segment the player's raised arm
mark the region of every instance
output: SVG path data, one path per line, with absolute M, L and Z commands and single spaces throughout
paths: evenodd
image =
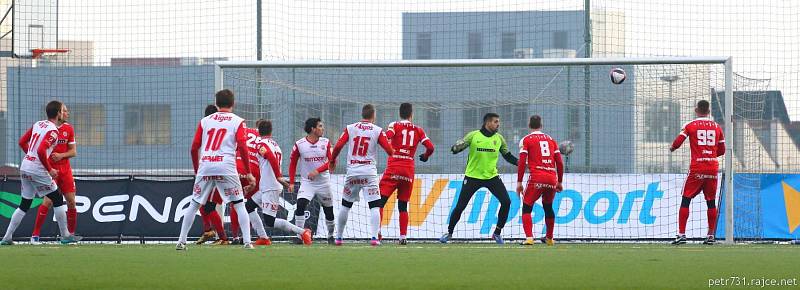
M 247 143 L 247 133 L 246 126 L 244 121 L 242 121 L 237 129 L 236 134 L 237 151 L 239 152 L 242 161 L 244 165 L 250 164 L 250 157 L 248 148 Z M 251 174 L 249 166 L 243 166 L 243 174 L 251 176 Z
M 509 163 L 513 165 L 517 165 L 518 161 L 519 161 L 508 149 L 507 143 L 502 135 L 499 135 L 501 141 L 501 145 L 499 149 L 499 151 L 502 157 Z
M 18 141 L 18 144 L 23 152 L 27 154 L 30 145 L 29 143 L 31 138 L 32 132 L 32 128 L 29 128 Z
M 480 131 L 472 131 L 468 133 L 461 139 L 457 140 L 455 144 L 451 147 L 451 151 L 454 155 L 460 152 L 469 147 L 469 145 L 474 135 Z
M 201 145 L 202 141 L 203 131 L 202 124 L 198 124 L 198 126 L 191 145 L 190 149 L 190 153 L 195 174 L 197 173 L 199 166 L 199 152 Z
M 381 132 L 378 138 L 378 142 L 379 146 L 383 148 L 386 151 L 387 155 L 391 156 L 394 152 L 394 150 L 388 140 L 386 135 L 382 132 Z

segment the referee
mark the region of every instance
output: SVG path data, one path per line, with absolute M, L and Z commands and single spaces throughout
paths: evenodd
M 440 239 L 440 243 L 447 243 L 452 237 L 454 229 L 471 198 L 478 189 L 485 187 L 500 201 L 500 208 L 496 227 L 492 237 L 499 245 L 504 243 L 501 232 L 507 220 L 510 208 L 510 198 L 505 186 L 499 177 L 497 167 L 498 155 L 502 156 L 507 162 L 516 166 L 518 159 L 509 152 L 505 139 L 498 132 L 500 121 L 499 115 L 495 113 L 487 113 L 483 118 L 483 125 L 481 129 L 469 132 L 465 137 L 459 140 L 451 147 L 451 151 L 454 155 L 469 147 L 469 153 L 464 180 L 456 206 L 450 216 L 448 230 Z

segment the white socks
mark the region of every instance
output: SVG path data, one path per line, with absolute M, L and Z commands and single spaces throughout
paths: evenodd
M 194 222 L 194 218 L 200 206 L 198 203 L 192 200 L 184 215 L 181 227 L 181 230 L 178 242 L 185 244 L 187 241 L 188 232 Z
M 328 237 L 332 237 L 334 236 L 335 222 L 334 220 L 325 220 L 328 233 Z
M 343 233 L 347 222 L 350 209 L 344 206 L 341 206 L 336 221 L 337 225 L 336 226 L 336 237 L 341 239 L 342 237 L 343 239 Z
M 13 237 L 13 234 L 23 219 L 26 214 L 27 213 L 21 210 L 22 209 L 17 208 L 13 213 L 6 232 L 3 238 L 4 241 L 11 241 Z
M 370 229 L 371 229 L 370 233 L 372 238 L 377 238 L 380 231 L 380 208 L 378 207 L 369 208 L 371 213 L 370 220 Z
M 295 225 L 294 225 L 287 221 L 283 219 L 277 219 L 276 217 L 275 222 L 275 228 L 277 228 L 283 230 L 292 232 L 296 234 L 302 234 L 304 231 L 304 229 Z
M 240 214 L 242 213 L 246 213 L 247 211 L 244 204 L 243 199 L 242 202 L 235 203 L 233 206 L 237 213 L 239 224 L 240 225 L 243 244 L 248 244 L 252 242 L 251 238 L 250 225 L 250 219 L 248 214 Z
M 295 217 L 295 221 L 294 221 L 296 226 L 302 228 L 304 228 L 305 220 L 305 215 L 296 215 Z
M 255 229 L 257 234 L 259 238 L 267 238 L 267 235 L 264 227 L 263 222 L 259 216 L 258 211 L 259 210 L 253 210 L 255 211 L 249 213 L 250 220 L 251 226 Z
M 67 207 L 67 206 L 62 204 L 61 206 L 53 208 L 54 214 L 54 216 L 56 220 L 62 237 L 66 237 L 70 236 L 70 234 L 68 230 L 66 213 Z

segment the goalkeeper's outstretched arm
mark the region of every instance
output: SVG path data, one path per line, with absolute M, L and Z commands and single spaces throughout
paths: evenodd
M 451 153 L 456 154 L 468 148 L 474 134 L 478 132 L 479 131 L 470 131 L 472 132 L 467 133 L 464 137 L 456 141 L 456 142 L 451 148 Z

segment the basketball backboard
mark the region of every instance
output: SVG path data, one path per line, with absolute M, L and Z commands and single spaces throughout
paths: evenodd
M 58 48 L 58 0 L 12 0 L 13 9 L 12 12 L 12 53 L 14 57 L 27 58 L 32 58 L 32 49 L 51 48 Z

